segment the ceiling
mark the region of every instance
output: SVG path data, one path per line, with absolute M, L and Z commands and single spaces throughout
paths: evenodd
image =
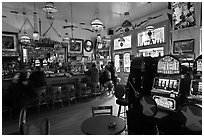
M 125 16 L 127 18 L 130 20 L 135 20 L 145 16 L 147 16 L 151 13 L 157 12 L 167 8 L 168 2 L 152 2 L 151 5 L 146 2 L 98 2 L 99 12 L 98 16 L 104 24 L 106 30 L 121 25 L 124 18 L 124 12 L 129 12 L 129 16 Z M 5 22 L 7 25 L 12 26 L 18 31 L 22 27 L 25 16 L 23 16 L 23 9 L 26 13 L 26 17 L 28 17 L 31 24 L 33 24 L 33 20 L 34 2 L 2 2 L 2 16 L 6 16 L 6 18 L 3 18 L 3 26 Z M 90 28 L 90 24 L 92 20 L 96 17 L 95 12 L 97 8 L 96 3 L 90 2 L 72 2 L 72 7 L 73 19 L 73 23 L 79 27 L 83 27 Z M 54 16 L 55 20 L 53 24 L 52 32 L 54 31 L 58 33 L 62 36 L 67 31 L 70 33 L 68 30 L 64 30 L 62 26 L 66 25 L 70 25 L 71 17 L 71 6 L 70 2 L 54 2 L 55 6 L 58 11 Z M 38 18 L 41 18 L 42 22 L 42 31 L 45 31 L 47 26 L 49 26 L 45 13 L 42 8 L 47 2 L 35 2 L 37 14 Z M 84 37 L 92 37 L 96 35 L 88 31 L 82 30 L 77 30 L 76 28 L 75 37 L 83 38 L 79 35 L 88 35 Z M 18 12 L 17 14 L 9 12 L 12 10 Z M 85 23 L 85 27 L 80 25 L 81 22 Z M 65 19 L 69 21 L 65 23 Z M 47 35 L 51 35 L 50 31 Z M 27 29 L 29 29 L 29 25 L 28 27 Z

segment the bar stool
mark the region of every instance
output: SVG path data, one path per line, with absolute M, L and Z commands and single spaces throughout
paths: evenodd
M 60 101 L 62 108 L 63 106 L 62 93 L 61 87 L 59 86 L 55 87 L 52 87 L 53 97 L 53 111 L 54 109 L 55 103 L 59 103 Z
M 74 100 L 76 104 L 77 102 L 76 98 L 77 100 L 75 93 L 75 88 L 74 84 L 68 84 L 64 86 L 66 87 L 65 88 L 67 93 L 67 97 L 69 102 L 68 102 L 70 106 L 70 101 L 73 101 Z
M 100 83 L 98 82 L 94 83 L 92 83 L 93 85 L 93 94 L 95 97 L 95 99 L 97 95 L 101 95 L 100 87 Z
M 46 91 L 46 87 L 38 87 L 40 88 L 36 88 L 33 90 L 37 93 L 38 97 L 37 99 L 38 101 L 38 105 L 37 103 L 38 109 L 38 113 L 40 110 L 40 106 L 42 105 L 46 105 L 47 107 L 48 108 L 49 108 L 47 100 Z
M 84 96 L 84 98 L 88 98 L 91 94 L 91 89 L 87 87 L 87 83 L 81 83 L 80 86 L 81 90 L 80 91 L 80 101 L 82 97 L 83 98 Z
M 126 108 L 128 105 L 128 100 L 125 98 L 122 97 L 125 95 L 125 87 L 122 85 L 120 84 L 116 86 L 115 89 L 115 97 L 117 98 L 116 103 L 117 104 L 119 105 L 118 114 L 118 115 L 116 116 L 121 117 L 126 119 Z M 122 105 L 124 107 L 124 111 L 122 113 L 121 110 Z M 123 117 L 119 115 L 123 113 L 125 115 Z

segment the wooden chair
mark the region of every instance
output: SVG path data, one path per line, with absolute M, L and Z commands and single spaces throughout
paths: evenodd
M 113 107 L 111 106 L 96 106 L 91 108 L 92 110 L 92 116 L 103 115 L 112 115 L 113 113 Z
M 48 119 L 44 119 L 41 123 L 41 124 L 40 128 L 36 127 L 35 125 L 31 123 L 27 123 L 26 118 L 26 109 L 27 108 L 23 107 L 20 112 L 19 119 L 19 123 L 20 135 L 49 135 L 50 133 L 50 121 Z
M 53 109 L 54 111 L 55 103 L 61 103 L 62 108 L 63 106 L 62 93 L 61 87 L 59 86 L 55 87 L 52 87 L 53 97 L 53 101 L 52 99 L 53 105 Z
M 91 88 L 88 88 L 86 83 L 81 83 L 80 86 L 81 90 L 80 91 L 80 95 L 79 93 L 80 100 L 83 98 L 88 98 L 92 93 L 91 92 Z
M 93 94 L 95 97 L 95 99 L 97 95 L 101 95 L 100 87 L 100 83 L 98 82 L 96 83 L 92 83 L 93 89 Z
M 68 98 L 69 104 L 70 106 L 70 101 L 73 101 L 74 99 L 75 103 L 77 103 L 77 99 L 75 93 L 76 92 L 74 84 L 68 84 L 66 85 L 65 86 L 67 94 L 67 97 L 65 98 Z

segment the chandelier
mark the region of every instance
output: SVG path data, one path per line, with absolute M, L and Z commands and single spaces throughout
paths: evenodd
M 47 19 L 51 20 L 54 19 L 54 13 L 58 11 L 57 10 L 56 7 L 55 7 L 53 2 L 47 2 L 45 6 L 44 5 L 43 9 L 46 13 Z
M 25 19 L 25 14 L 27 13 L 23 12 L 24 20 L 24 22 L 19 32 L 20 34 L 23 28 L 24 30 L 22 36 L 20 38 L 20 42 L 21 44 L 25 44 L 25 45 L 30 43 L 31 39 L 30 41 L 30 38 L 27 33 L 25 29 L 25 25 L 27 21 L 31 26 L 33 29 L 33 27 L 28 18 Z
M 34 8 L 33 17 L 34 23 L 34 27 L 33 40 L 35 41 L 39 41 L 40 37 L 38 32 L 37 29 L 38 28 L 37 25 L 37 14 L 35 4 L 34 2 Z
M 104 27 L 102 21 L 98 18 L 99 14 L 99 3 L 94 3 L 94 7 L 96 7 L 94 12 L 94 16 L 95 18 L 91 23 L 91 25 L 94 31 L 98 33 L 99 32 L 100 34 L 100 32 Z
M 53 2 L 47 2 L 45 6 L 44 5 L 43 10 L 49 13 L 53 13 L 57 12 L 57 11 L 56 7 L 55 7 Z
M 148 36 L 151 36 L 152 34 L 152 32 L 154 28 L 155 27 L 151 25 L 147 25 L 146 29 L 148 32 L 147 31 Z M 151 14 L 151 10 L 152 4 L 151 2 L 148 2 L 149 6 L 149 14 Z M 149 20 L 148 24 L 150 24 L 151 17 L 149 17 L 148 20 Z
M 71 9 L 71 27 L 72 25 L 71 30 L 71 38 L 69 40 L 70 45 L 75 45 L 76 43 L 75 39 L 73 37 L 73 33 L 74 29 L 73 24 L 73 15 L 72 11 L 73 13 L 72 8 L 72 3 L 70 3 Z
M 25 44 L 29 44 L 30 43 L 30 39 L 27 33 L 26 32 L 25 30 L 24 32 L 20 39 L 20 43 Z
M 100 19 L 96 18 L 91 22 L 91 25 L 95 32 L 98 32 L 102 30 L 103 28 L 103 24 Z
M 63 39 L 63 41 L 69 41 L 70 39 L 69 35 L 67 34 L 69 33 L 65 33 L 65 35 Z

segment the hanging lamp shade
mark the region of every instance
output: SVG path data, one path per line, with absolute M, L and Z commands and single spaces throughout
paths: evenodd
M 35 41 L 39 41 L 40 37 L 39 33 L 36 31 L 34 31 L 33 36 L 33 40 Z
M 55 7 L 53 2 L 47 2 L 45 6 L 44 5 L 43 10 L 49 13 L 53 13 L 57 12 L 57 11 L 56 7 Z
M 155 28 L 151 25 L 150 25 L 146 27 L 146 30 L 151 31 Z
M 69 41 L 70 39 L 69 35 L 67 34 L 69 33 L 65 33 L 65 35 L 63 39 L 63 41 Z
M 20 41 L 22 44 L 26 44 L 30 43 L 30 39 L 26 32 L 24 31 L 23 35 L 21 36 Z
M 91 25 L 95 31 L 98 31 L 103 29 L 103 24 L 101 20 L 97 18 L 95 18 L 91 23 Z

